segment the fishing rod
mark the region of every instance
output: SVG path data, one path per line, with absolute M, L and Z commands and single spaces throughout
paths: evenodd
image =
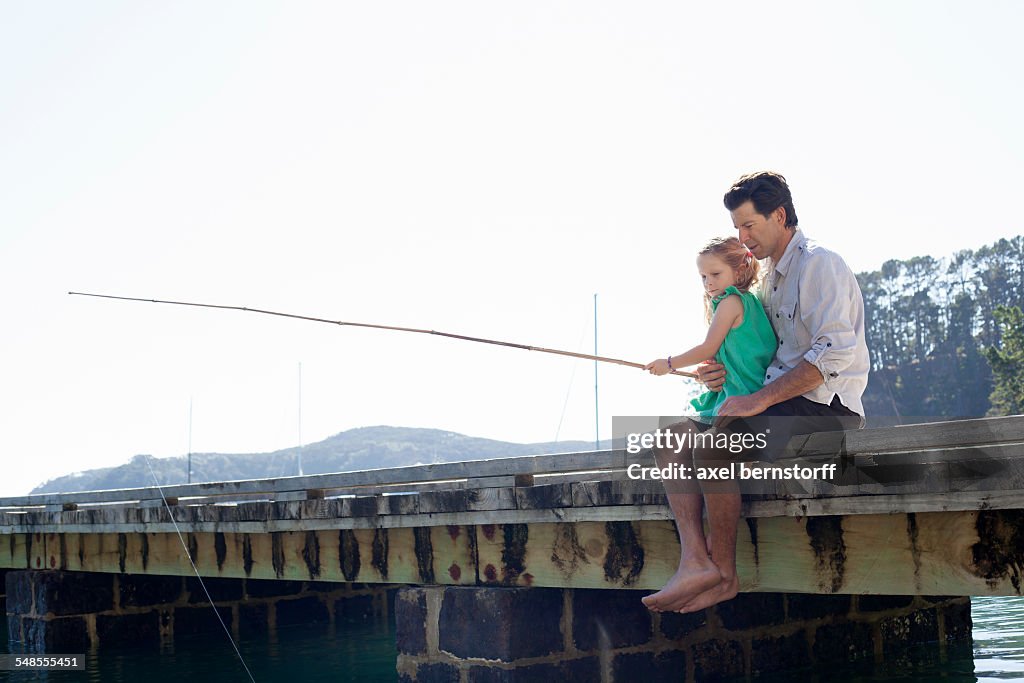
M 467 341 L 497 345 L 608 363 L 643 369 L 645 364 L 619 359 L 509 342 L 425 329 L 356 322 L 341 321 L 269 310 L 237 306 L 190 302 L 151 299 L 103 294 L 78 292 L 70 291 L 68 295 L 75 295 L 118 300 L 165 304 L 249 312 L 337 325 L 434 335 Z M 696 379 L 695 374 L 679 370 L 672 370 L 670 374 Z

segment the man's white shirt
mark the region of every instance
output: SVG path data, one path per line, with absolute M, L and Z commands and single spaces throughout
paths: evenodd
M 809 239 L 798 228 L 777 264 L 769 257 L 765 262 L 766 277 L 762 283 L 761 298 L 779 341 L 776 354 L 766 372 L 764 383 L 769 384 L 805 360 L 813 365 L 821 372 L 824 383 L 803 397 L 828 406 L 837 394 L 846 407 L 863 416 L 864 410 L 861 398 L 867 384 L 870 363 L 865 338 L 864 303 L 855 275 L 840 256 Z

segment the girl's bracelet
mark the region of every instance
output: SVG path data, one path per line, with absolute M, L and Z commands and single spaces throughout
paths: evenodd
M 671 362 L 671 356 L 669 356 L 668 358 L 667 356 L 667 361 L 668 367 L 670 371 L 674 369 Z

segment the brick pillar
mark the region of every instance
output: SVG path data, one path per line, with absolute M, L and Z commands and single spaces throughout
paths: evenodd
M 579 654 L 566 637 L 572 627 L 563 622 L 568 614 L 564 604 L 569 592 L 561 589 L 424 587 L 401 589 L 396 602 L 396 636 L 399 653 L 398 668 L 400 681 L 438 682 L 445 681 L 459 682 L 462 670 L 467 672 L 467 681 L 561 680 L 600 681 L 600 660 L 594 653 Z
M 76 574 L 53 571 L 12 571 L 5 576 L 7 596 L 6 610 L 10 641 L 22 643 L 26 652 L 81 652 L 87 649 L 90 639 L 87 615 L 111 609 L 113 604 L 112 577 L 108 575 L 80 573 Z
M 905 596 L 806 595 L 767 593 L 741 594 L 736 600 L 690 615 L 650 613 L 640 602 L 643 591 L 530 588 L 427 587 L 401 589 L 396 604 L 397 669 L 401 681 L 435 682 L 532 681 L 548 678 L 571 681 L 708 680 L 725 676 L 752 676 L 768 672 L 804 669 L 860 658 L 878 658 L 911 644 L 970 639 L 970 598 L 933 598 Z

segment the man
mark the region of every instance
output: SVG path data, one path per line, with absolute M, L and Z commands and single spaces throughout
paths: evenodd
M 753 454 L 764 461 L 777 458 L 792 435 L 862 427 L 864 410 L 860 400 L 867 383 L 869 359 L 865 342 L 863 301 L 856 278 L 841 257 L 810 240 L 800 230 L 786 178 L 774 172 L 759 172 L 741 177 L 723 197 L 739 238 L 758 260 L 765 260 L 762 300 L 778 339 L 778 349 L 765 375 L 763 388 L 750 395 L 728 397 L 720 407 L 714 428 L 766 434 L 768 448 Z M 739 586 L 735 558 L 736 531 L 740 512 L 740 494 L 735 481 L 711 482 L 680 479 L 664 482 L 679 534 L 681 549 L 679 569 L 662 590 L 642 599 L 652 610 L 694 612 L 736 596 Z M 727 453 L 695 448 L 691 455 L 665 449 L 655 453 L 661 467 L 672 462 L 690 467 L 728 457 Z M 700 380 L 711 390 L 721 390 L 726 368 L 712 360 L 699 367 Z M 707 505 L 710 536 L 704 536 L 701 506 Z M 681 422 L 678 431 L 689 429 Z

